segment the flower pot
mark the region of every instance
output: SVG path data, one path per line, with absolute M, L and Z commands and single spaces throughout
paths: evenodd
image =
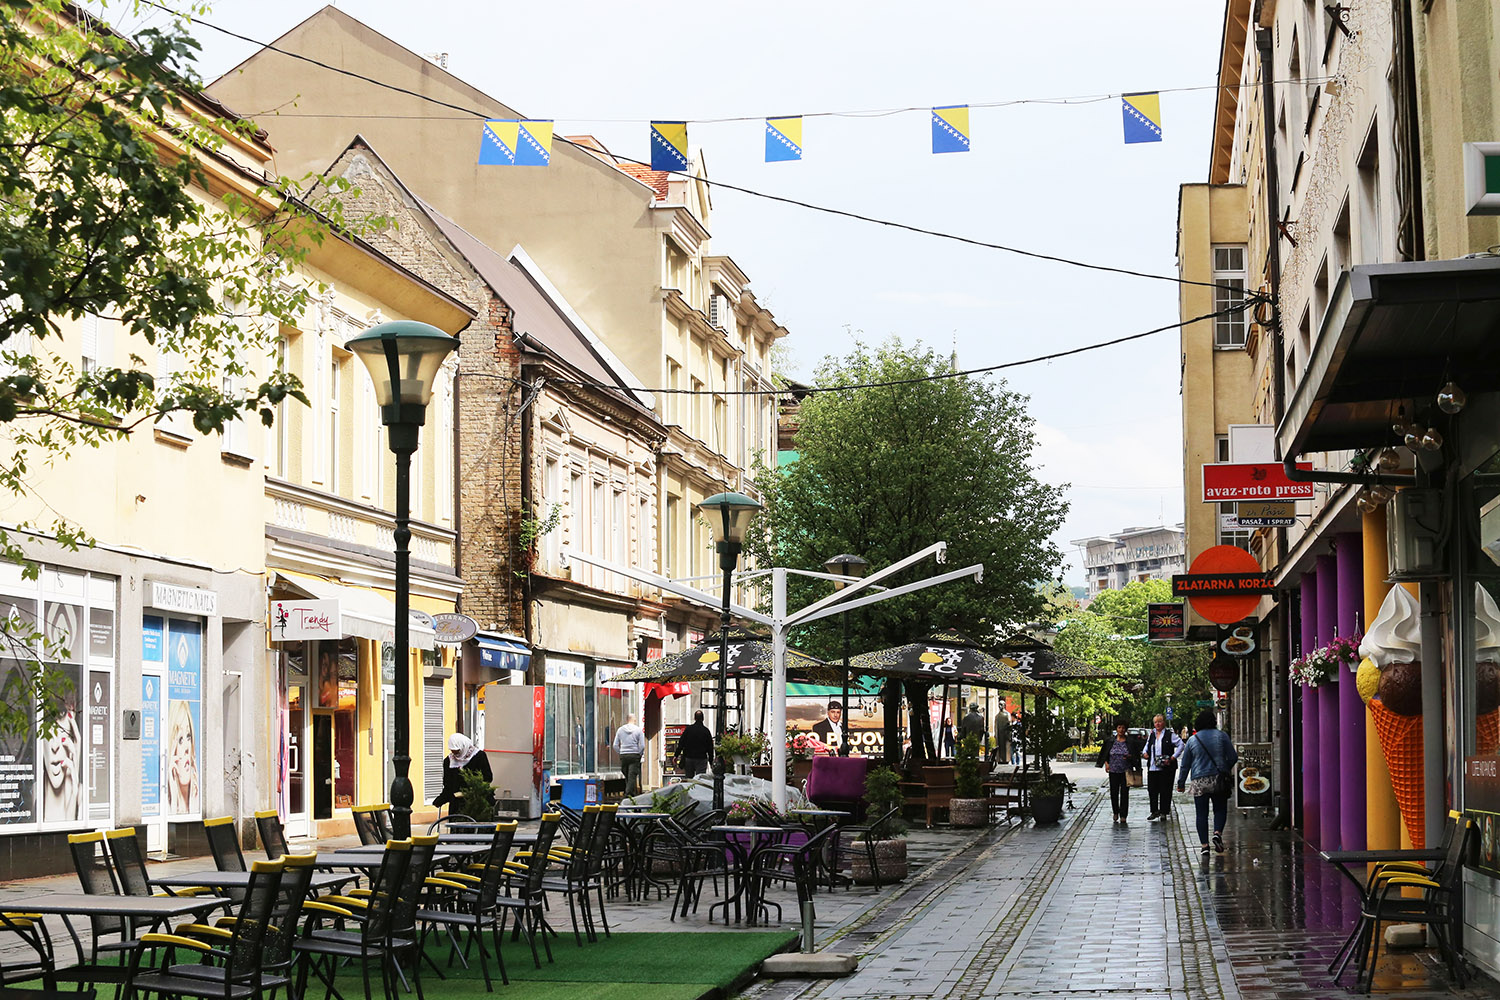
M 798 788 L 802 788 L 802 783 L 809 777 L 812 767 L 812 758 L 793 760 L 792 767 L 792 780 Z
M 850 845 L 849 854 L 853 879 L 857 884 L 872 885 L 888 884 L 904 880 L 908 873 L 907 858 L 907 845 L 904 839 L 875 841 L 874 850 L 877 872 L 871 872 L 866 845 L 862 841 Z
M 1038 795 L 1033 793 L 1030 798 L 1033 821 L 1038 825 L 1044 825 L 1056 823 L 1060 820 L 1063 806 L 1063 794 L 1059 793 L 1055 795 Z
M 988 824 L 988 801 L 983 798 L 952 798 L 949 805 L 949 813 L 950 825 L 957 827 L 980 827 Z

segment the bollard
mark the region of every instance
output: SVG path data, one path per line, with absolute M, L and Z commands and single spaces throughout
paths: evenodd
M 815 915 L 815 908 L 811 899 L 801 903 L 802 931 L 802 944 L 801 949 L 803 953 L 812 953 L 815 949 L 815 931 L 814 927 Z

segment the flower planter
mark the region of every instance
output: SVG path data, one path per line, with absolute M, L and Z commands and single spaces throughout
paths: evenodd
M 988 824 L 988 801 L 983 798 L 952 798 L 949 805 L 949 813 L 950 825 L 957 827 L 980 827 Z
M 904 880 L 908 874 L 907 855 L 907 842 L 903 839 L 875 841 L 874 851 L 878 875 L 871 872 L 866 845 L 862 842 L 855 842 L 848 847 L 852 876 L 856 883 L 866 885 L 890 884 Z
M 1038 795 L 1033 793 L 1030 798 L 1030 802 L 1033 819 L 1036 825 L 1046 825 L 1059 822 L 1063 806 L 1063 794 L 1059 793 L 1055 795 Z

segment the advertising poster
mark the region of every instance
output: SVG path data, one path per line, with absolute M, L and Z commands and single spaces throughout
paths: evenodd
M 148 818 L 159 816 L 161 812 L 160 792 L 161 786 L 161 677 L 145 673 L 142 678 L 141 739 L 141 794 L 142 816 Z M 158 636 L 158 644 L 163 640 Z
M 1246 744 L 1238 747 L 1240 758 L 1236 778 L 1236 806 L 1240 808 L 1268 808 L 1272 805 L 1271 760 L 1271 748 L 1269 744 Z
M 89 676 L 87 756 L 88 819 L 107 823 L 110 817 L 111 788 L 110 784 L 109 753 L 112 742 L 110 710 L 111 694 L 111 675 L 106 671 L 92 671 Z
M 167 815 L 174 816 L 199 813 L 200 808 L 201 706 L 202 647 L 201 625 L 195 622 L 170 620 L 168 633 L 167 715 L 165 744 L 166 760 Z
M 0 734 L 0 824 L 19 824 L 35 822 L 35 732 L 22 734 Z M 0 662 L 0 695 L 13 704 L 22 699 L 29 699 L 29 687 L 24 666 L 16 661 Z
M 80 708 L 84 692 L 81 682 L 81 667 L 76 663 L 60 663 L 48 668 L 63 678 L 57 723 L 51 732 L 42 742 L 42 778 L 40 792 L 41 820 L 46 823 L 76 822 L 86 817 L 87 800 L 84 785 L 83 737 L 82 732 L 83 716 Z M 72 606 L 53 605 L 52 608 Z
M 95 607 L 90 610 L 89 635 L 89 656 L 98 659 L 113 659 L 115 642 L 114 613 L 112 609 Z

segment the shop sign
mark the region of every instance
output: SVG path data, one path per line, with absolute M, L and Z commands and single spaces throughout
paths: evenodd
M 273 642 L 286 642 L 319 639 L 337 639 L 343 634 L 339 600 L 335 599 L 319 600 L 273 601 L 271 619 L 271 638 Z
M 1207 463 L 1202 466 L 1203 498 L 1204 503 L 1312 499 L 1314 495 L 1314 483 L 1295 482 L 1287 478 L 1283 466 L 1278 463 L 1255 464 Z M 1312 463 L 1296 463 L 1300 471 L 1311 471 Z
M 1173 595 L 1192 597 L 1198 595 L 1211 596 L 1260 595 L 1274 593 L 1274 588 L 1270 576 L 1263 573 L 1224 573 L 1220 574 L 1180 574 L 1172 576 Z
M 446 613 L 432 616 L 432 626 L 436 634 L 436 643 L 443 645 L 458 645 L 474 637 L 478 631 L 477 622 L 469 616 L 455 613 Z
M 1255 501 L 1237 503 L 1236 519 L 1239 526 L 1243 528 L 1288 527 L 1296 525 L 1295 508 L 1295 501 Z
M 1218 624 L 1234 624 L 1254 612 L 1262 594 L 1272 592 L 1270 581 L 1253 555 L 1237 546 L 1220 545 L 1207 548 L 1194 559 L 1187 574 L 1173 577 L 1173 595 L 1187 596 L 1195 611 L 1204 618 Z
M 1149 603 L 1148 608 L 1148 641 L 1155 642 L 1185 639 L 1186 619 L 1184 607 L 1181 603 Z
M 217 595 L 215 591 L 179 586 L 156 581 L 148 581 L 149 586 L 147 606 L 157 610 L 173 612 L 189 615 L 213 617 L 217 615 Z
M 1496 846 L 1496 837 L 1500 830 L 1500 758 L 1490 755 L 1470 757 L 1465 760 L 1463 793 L 1466 812 L 1472 816 L 1478 828 L 1479 844 L 1475 866 L 1492 877 L 1500 878 L 1500 852 Z
M 1210 683 L 1217 691 L 1226 692 L 1232 691 L 1239 681 L 1240 673 L 1238 661 L 1229 657 L 1221 655 L 1215 657 L 1211 662 L 1208 669 L 1208 675 Z
M 1236 773 L 1236 806 L 1240 808 L 1268 807 L 1272 801 L 1272 789 L 1269 745 L 1252 744 L 1238 747 L 1239 757 Z

